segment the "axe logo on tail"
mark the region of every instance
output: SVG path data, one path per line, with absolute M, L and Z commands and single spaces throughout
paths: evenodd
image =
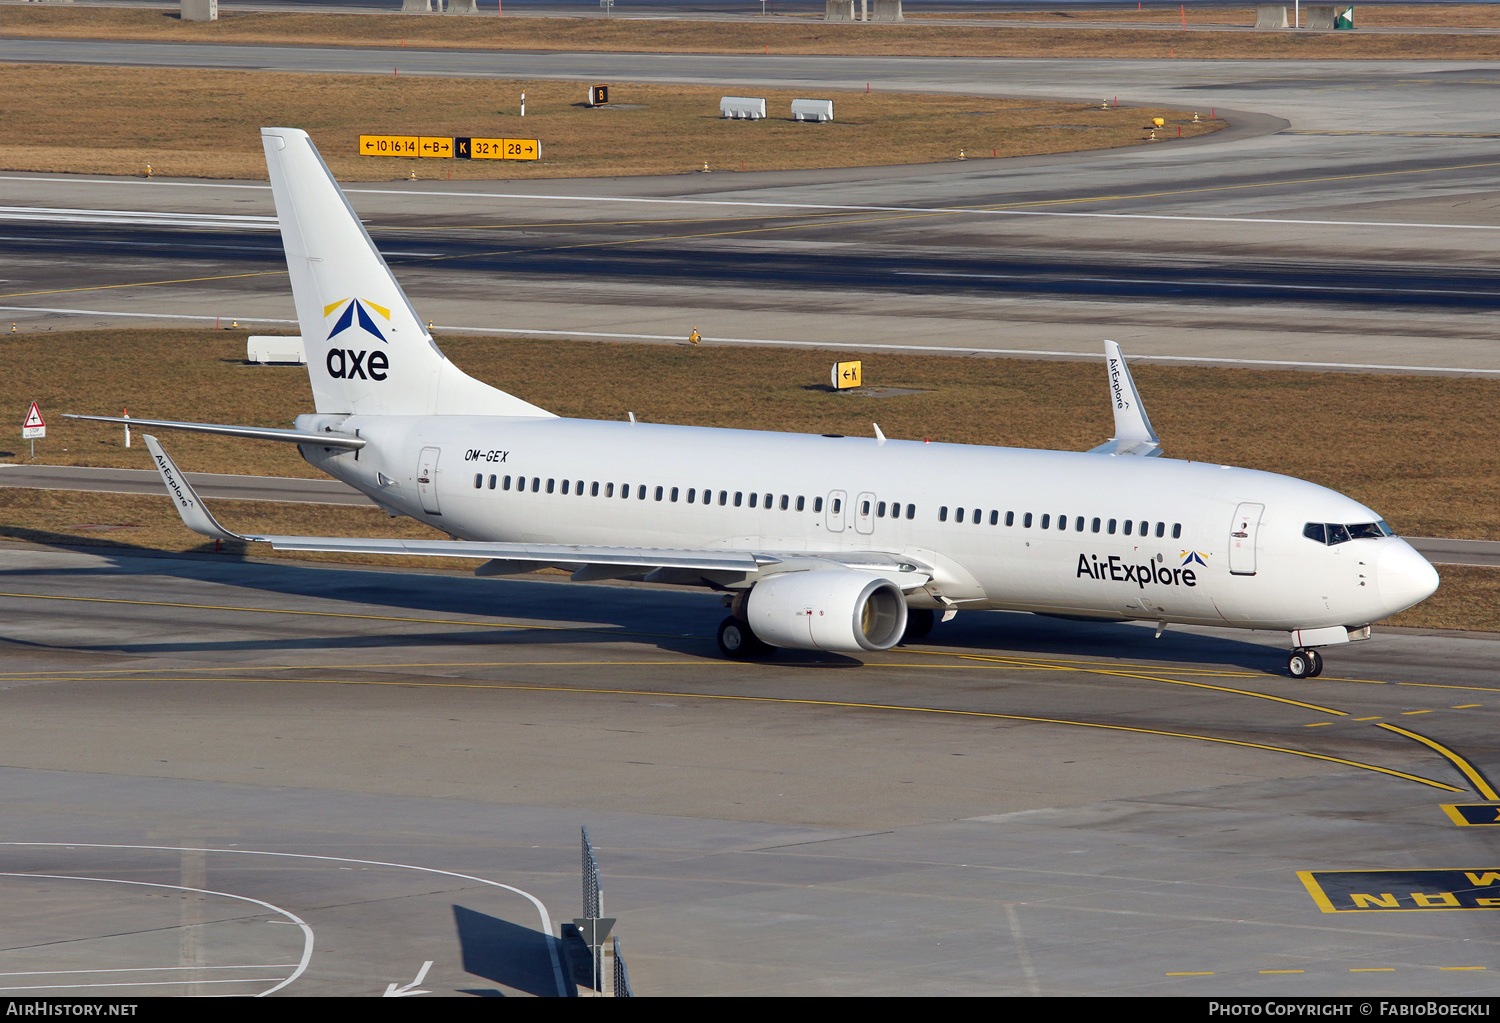
M 339 347 L 329 348 L 326 360 L 326 366 L 330 376 L 339 379 L 366 379 L 381 381 L 386 379 L 390 363 L 385 352 Z M 358 329 L 387 345 L 388 341 L 372 316 L 372 312 L 390 322 L 390 313 L 388 309 L 369 301 L 355 298 L 340 300 L 325 306 L 325 319 L 343 307 L 326 340 L 331 340 L 338 335 L 355 328 L 357 322 Z

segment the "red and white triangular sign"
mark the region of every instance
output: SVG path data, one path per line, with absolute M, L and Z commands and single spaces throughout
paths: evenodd
M 26 428 L 37 427 L 45 427 L 45 423 L 42 417 L 38 404 L 34 400 L 31 404 L 25 420 L 22 426 Z

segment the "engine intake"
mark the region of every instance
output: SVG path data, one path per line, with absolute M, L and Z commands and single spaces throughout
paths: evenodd
M 746 605 L 747 621 L 755 635 L 771 646 L 853 653 L 888 650 L 902 638 L 907 622 L 907 604 L 899 586 L 888 579 L 853 570 L 821 569 L 775 574 L 752 587 Z

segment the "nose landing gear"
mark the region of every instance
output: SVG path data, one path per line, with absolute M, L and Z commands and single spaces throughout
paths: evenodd
M 1316 649 L 1293 648 L 1290 652 L 1288 659 L 1288 668 L 1290 676 L 1296 679 L 1318 677 L 1323 672 L 1323 662 L 1321 656 Z

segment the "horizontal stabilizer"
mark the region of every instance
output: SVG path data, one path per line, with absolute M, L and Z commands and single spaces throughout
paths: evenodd
M 315 444 L 326 447 L 356 449 L 365 447 L 367 440 L 347 434 L 323 432 L 319 433 L 289 429 L 284 429 L 118 417 L 64 414 L 66 418 L 113 423 L 131 426 L 160 428 L 304 444 Z
M 1088 453 L 1153 457 L 1162 454 L 1159 439 L 1152 427 L 1120 348 L 1115 342 L 1106 339 L 1105 346 L 1115 433 L 1109 442 L 1092 449 Z

